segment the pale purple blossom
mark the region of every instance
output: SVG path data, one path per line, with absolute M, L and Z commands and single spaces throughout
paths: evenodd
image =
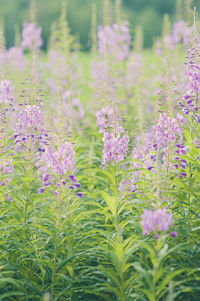
M 153 146 L 153 142 L 154 134 L 151 130 L 150 132 L 143 133 L 145 134 L 136 136 L 134 140 L 132 153 L 131 157 L 133 162 L 132 163 L 132 167 L 133 171 L 127 179 L 123 179 L 120 183 L 119 188 L 118 186 L 119 191 L 130 191 L 134 192 L 138 191 L 137 186 L 137 182 L 140 181 L 145 181 L 146 178 L 144 170 L 147 170 L 151 171 L 155 166 L 156 156 L 156 152 Z
M 96 62 L 92 62 L 91 65 L 91 75 L 93 82 L 89 85 L 91 85 L 94 91 L 95 98 L 101 101 L 116 101 L 116 89 L 117 91 L 116 85 L 116 81 L 115 77 L 111 71 L 110 66 L 104 61 L 99 60 Z
M 38 145 L 38 147 L 43 146 L 41 145 L 46 145 L 47 141 L 48 134 L 47 134 L 44 123 L 44 118 L 43 113 L 44 115 L 43 107 L 42 103 L 39 103 L 39 105 L 26 105 L 19 107 L 16 113 L 17 121 L 15 125 L 14 132 L 14 137 L 15 143 L 20 146 L 21 146 L 25 143 L 27 143 L 31 145 Z
M 156 45 L 156 51 L 158 55 L 162 55 L 163 53 L 163 48 L 164 48 L 170 51 L 173 51 L 176 45 L 182 43 L 185 45 L 187 45 L 190 39 L 193 29 L 193 27 L 188 27 L 185 21 L 183 20 L 182 20 L 175 22 L 173 25 L 171 33 L 165 36 L 164 35 L 163 41 L 161 40 L 157 40 Z
M 164 231 L 168 231 L 169 229 L 173 224 L 173 217 L 172 213 L 168 213 L 166 209 L 167 208 L 160 208 L 156 210 L 144 210 L 144 211 L 141 217 L 141 223 L 143 230 L 143 235 L 145 235 L 149 234 L 153 232 Z
M 12 106 L 14 105 L 13 88 L 13 87 L 10 80 L 4 80 L 0 82 L 0 103 L 3 103 L 7 105 Z
M 98 110 L 96 113 L 97 120 L 97 124 L 99 127 L 99 129 L 100 133 L 104 133 L 108 128 L 112 128 L 115 126 L 119 127 L 119 119 L 120 121 L 118 109 L 119 108 L 115 107 L 115 111 L 113 107 L 108 106 L 102 109 L 103 110 Z
M 194 119 L 196 119 L 197 123 L 200 123 L 200 117 L 198 112 L 199 110 L 199 105 L 198 105 L 200 98 L 200 55 L 199 40 L 199 36 L 195 37 L 195 33 L 194 32 L 192 38 L 191 36 L 192 43 L 190 47 L 189 47 L 187 51 L 186 64 L 186 69 L 185 73 L 186 81 L 185 94 L 184 92 L 182 101 L 179 101 L 178 103 L 181 109 L 186 116 L 190 114 L 192 115 Z
M 131 89 L 136 86 L 141 78 L 142 74 L 142 69 L 144 65 L 142 54 L 138 53 L 132 52 L 129 57 L 128 62 L 127 60 L 127 65 L 125 77 L 125 87 L 128 93 L 131 93 Z
M 49 180 L 50 176 L 64 175 L 71 171 L 75 170 L 76 166 L 75 165 L 75 157 L 74 159 L 75 154 L 72 143 L 68 141 L 67 141 L 65 142 L 64 142 L 60 145 L 56 147 L 56 148 L 52 146 L 48 146 L 45 151 L 46 152 L 43 152 L 41 157 L 41 161 L 43 165 L 42 169 L 44 174 L 44 178 L 43 179 L 45 183 Z
M 200 64 L 194 63 L 196 62 L 190 62 L 186 64 L 186 77 L 188 81 L 188 88 L 192 90 L 194 92 L 200 93 Z
M 170 167 L 172 169 L 180 169 L 179 168 L 186 169 L 186 161 L 179 156 L 185 155 L 187 151 L 185 146 L 183 143 L 183 116 L 178 113 L 176 118 L 171 118 L 166 115 L 166 113 L 159 114 L 159 119 L 155 130 L 154 149 L 159 152 L 161 151 L 162 155 L 163 166 L 166 170 Z M 170 157 L 169 155 L 170 152 Z
M 36 24 L 32 23 L 25 22 L 23 27 L 22 34 L 22 39 L 21 44 L 22 48 L 26 48 L 31 49 L 34 45 L 38 48 L 40 48 L 41 47 L 43 43 L 42 41 L 41 34 L 42 30 L 41 27 L 37 26 Z
M 74 118 L 74 120 L 81 120 L 83 119 L 85 114 L 82 102 L 80 100 L 78 97 L 73 97 L 73 94 L 71 90 L 66 90 L 62 93 L 63 103 L 63 114 L 69 118 L 73 116 Z
M 126 59 L 127 59 L 130 49 L 130 39 L 129 26 L 128 21 L 126 21 L 122 24 L 114 24 L 111 26 L 99 27 L 98 34 L 98 46 L 99 54 L 102 55 L 108 54 L 114 57 L 116 61 L 122 61 Z
M 112 163 L 116 164 L 125 159 L 126 156 L 128 151 L 129 145 L 129 138 L 128 133 L 120 129 L 116 129 L 116 133 L 110 132 L 105 132 L 103 138 L 104 145 L 103 150 L 103 166 L 107 163 Z
M 174 43 L 171 35 L 166 35 L 163 39 L 163 43 L 165 48 L 171 51 L 173 51 L 175 47 L 175 44 Z
M 191 36 L 193 29 L 193 27 L 192 26 L 188 27 L 186 22 L 183 20 L 182 20 L 175 22 L 173 25 L 172 31 L 171 35 L 173 43 L 176 44 L 180 44 L 178 43 L 183 42 L 186 46 Z
M 59 78 L 66 81 L 67 70 L 66 65 L 66 59 L 65 55 L 61 51 L 55 50 L 51 50 L 49 51 L 48 52 L 48 58 L 47 67 L 51 74 L 52 75 L 57 78 Z
M 13 161 L 12 158 L 7 159 L 3 157 L 3 158 L 0 159 L 0 169 L 1 177 L 0 184 L 1 186 L 5 186 L 5 185 L 10 183 L 11 181 L 11 175 L 13 172 L 14 168 L 12 162 Z
M 166 113 L 163 113 L 159 115 L 159 119 L 155 130 L 156 134 L 156 141 L 159 145 L 166 146 L 177 141 L 181 143 L 183 139 L 183 116 L 178 113 L 176 117 L 177 118 L 172 118 L 168 117 Z
M 69 59 L 65 53 L 59 50 L 51 50 L 48 52 L 48 56 L 47 69 L 49 72 L 47 76 L 46 82 L 50 89 L 52 94 L 58 94 L 58 89 L 62 90 L 61 91 L 62 97 L 65 92 L 70 90 L 72 98 L 77 98 L 81 91 L 79 89 L 78 84 L 80 83 L 82 76 L 82 69 L 80 64 L 78 64 L 76 54 L 71 54 Z
M 25 58 L 23 50 L 21 47 L 10 47 L 7 52 L 7 56 L 8 60 L 12 67 L 13 67 L 22 71 L 25 69 Z
M 72 191 L 77 191 L 81 187 L 81 183 L 77 183 L 77 180 L 73 174 L 76 170 L 75 159 L 75 153 L 73 145 L 70 141 L 64 141 L 59 145 L 55 146 L 49 145 L 42 154 L 40 160 L 41 165 L 40 170 L 42 177 L 43 186 L 38 192 L 43 194 L 43 189 L 47 189 L 48 187 L 55 188 L 69 189 Z M 59 194 L 59 191 L 54 191 L 55 194 Z

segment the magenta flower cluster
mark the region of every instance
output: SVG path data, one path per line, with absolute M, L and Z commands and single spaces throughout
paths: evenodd
M 107 163 L 112 163 L 116 164 L 123 160 L 124 160 L 128 151 L 129 141 L 129 137 L 127 132 L 123 128 L 120 124 L 120 118 L 118 108 L 117 106 L 113 107 L 108 106 L 96 112 L 97 122 L 97 123 L 99 127 L 99 131 L 104 134 L 103 139 L 104 146 L 103 149 L 103 166 Z
M 159 156 L 159 160 L 162 159 L 163 164 L 163 168 L 167 169 L 170 166 L 171 169 L 177 169 L 181 168 L 185 170 L 187 161 L 179 156 L 186 154 L 186 149 L 183 143 L 183 119 L 182 115 L 178 114 L 176 118 L 171 118 L 166 115 L 166 113 L 159 114 L 159 119 L 157 124 L 153 131 L 147 132 L 143 136 L 139 136 L 135 138 L 132 154 L 132 158 L 134 161 L 131 168 L 135 169 L 132 173 L 131 178 L 129 182 L 129 186 L 132 191 L 138 187 L 136 185 L 139 180 L 145 180 L 146 178 L 145 174 L 141 169 L 146 169 L 150 171 L 154 169 L 157 156 Z M 170 159 L 168 156 L 168 152 L 170 152 Z M 182 175 L 186 175 L 183 172 Z
M 160 208 L 156 210 L 144 210 L 144 211 L 141 217 L 141 223 L 143 230 L 143 235 L 146 235 L 154 232 L 154 233 L 162 231 L 168 231 L 169 229 L 173 224 L 173 217 L 172 213 L 168 213 L 166 209 L 167 208 Z
M 40 169 L 43 175 L 43 187 L 39 188 L 38 192 L 41 194 L 46 190 L 46 187 L 53 185 L 54 188 L 65 187 L 73 191 L 77 191 L 81 187 L 81 183 L 77 183 L 77 179 L 75 177 L 72 173 L 76 170 L 75 159 L 75 154 L 74 150 L 73 145 L 70 141 L 64 141 L 60 145 L 56 147 L 50 146 L 47 147 L 42 154 L 40 162 L 42 166 Z M 77 197 L 83 197 L 83 192 L 76 192 Z M 55 190 L 54 194 L 59 194 L 59 192 Z
M 156 128 L 156 141 L 158 145 L 165 146 L 165 147 L 177 141 L 178 139 L 178 142 L 182 142 L 183 136 L 183 116 L 179 114 L 178 113 L 176 118 L 172 118 L 168 117 L 166 113 L 163 113 L 159 115 L 159 119 Z
M 126 156 L 128 151 L 129 139 L 128 133 L 123 130 L 122 127 L 116 129 L 116 133 L 110 132 L 105 132 L 104 135 L 103 140 L 104 144 L 103 151 L 103 165 L 107 163 L 112 163 L 114 162 L 116 164 L 125 159 Z
M 162 150 L 162 158 L 164 163 L 163 167 L 167 169 L 168 168 L 176 169 L 180 168 L 185 169 L 187 163 L 185 159 L 181 159 L 180 156 L 186 154 L 186 148 L 183 143 L 183 116 L 178 113 L 176 118 L 167 117 L 166 113 L 162 113 L 159 117 L 158 123 L 155 129 L 155 143 L 152 145 L 156 152 Z M 169 151 L 171 157 L 169 159 L 168 155 Z M 185 176 L 185 172 L 181 174 Z M 174 163 L 171 162 L 173 159 Z
M 43 165 L 43 170 L 45 174 L 58 175 L 65 175 L 66 173 L 75 169 L 75 158 L 74 160 L 75 153 L 73 148 L 73 144 L 69 142 L 65 142 L 56 148 L 56 149 L 52 146 L 48 146 L 43 153 L 41 157 L 41 160 L 44 166 Z
M 45 129 L 44 122 L 43 111 L 43 107 L 42 103 L 39 103 L 39 105 L 29 105 L 27 104 L 18 108 L 17 113 L 17 120 L 14 131 L 14 136 L 15 144 L 19 145 L 23 145 L 25 143 L 29 143 L 29 145 L 38 145 L 39 149 L 37 149 L 43 151 L 43 146 L 46 145 L 48 135 Z
M 21 44 L 22 48 L 24 48 L 31 49 L 34 45 L 38 48 L 40 48 L 42 45 L 43 44 L 41 36 L 42 28 L 38 26 L 37 28 L 36 24 L 32 23 L 25 22 L 23 27 L 22 34 L 22 39 Z

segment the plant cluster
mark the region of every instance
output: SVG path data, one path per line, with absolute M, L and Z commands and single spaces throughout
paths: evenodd
M 122 21 L 118 0 L 117 23 L 93 28 L 93 51 L 91 55 L 80 53 L 76 39 L 71 35 L 66 18 L 66 7 L 64 3 L 60 19 L 52 26 L 48 52 L 44 54 L 40 49 L 42 45 L 41 30 L 35 18 L 24 24 L 21 44 L 6 50 L 4 46 L 4 39 L 1 34 L 0 55 L 0 227 L 1 252 L 0 257 L 0 301 L 23 301 L 70 301 L 148 301 L 199 300 L 200 238 L 200 115 L 200 40 L 198 20 L 195 11 L 194 26 L 183 20 L 178 20 L 169 32 L 160 39 L 150 51 L 142 51 L 141 38 L 136 37 L 140 44 L 132 48 L 128 21 Z

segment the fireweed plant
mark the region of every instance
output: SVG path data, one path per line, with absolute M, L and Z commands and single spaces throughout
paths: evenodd
M 42 53 L 42 30 L 36 20 L 34 0 L 31 5 L 31 18 L 23 24 L 21 39 L 17 35 L 15 45 L 9 49 L 5 49 L 5 39 L 0 31 L 0 207 L 0 240 L 1 244 L 0 265 L 0 300 L 30 301 L 35 300 L 54 301 L 58 300 L 75 301 L 130 301 L 199 300 L 200 260 L 199 222 L 200 218 L 199 208 L 200 192 L 199 178 L 200 138 L 199 133 L 200 51 L 199 21 L 195 9 L 193 25 L 187 20 L 177 19 L 174 25 L 170 25 L 169 18 L 165 16 L 162 36 L 150 50 L 142 50 L 142 30 L 138 29 L 132 44 L 129 23 L 121 17 L 121 0 L 116 0 L 113 18 L 110 13 L 110 1 L 104 0 L 104 24 L 97 26 L 97 14 L 93 5 L 92 28 L 92 50 L 91 55 L 80 52 L 77 40 L 71 35 L 67 20 L 67 6 L 63 4 L 60 17 L 52 26 L 47 53 Z

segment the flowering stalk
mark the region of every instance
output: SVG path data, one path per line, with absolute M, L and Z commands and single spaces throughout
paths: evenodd
M 125 301 L 126 299 L 127 293 L 130 285 L 133 285 L 133 280 L 134 276 L 130 272 L 129 253 L 130 255 L 134 244 L 134 240 L 132 241 L 126 238 L 126 221 L 124 224 L 123 216 L 126 216 L 126 212 L 130 211 L 129 204 L 125 199 L 123 195 L 119 192 L 118 187 L 123 173 L 121 169 L 120 164 L 114 166 L 110 165 L 102 174 L 102 179 L 106 177 L 107 186 L 105 190 L 100 192 L 101 197 L 103 197 L 105 203 L 102 209 L 102 213 L 105 217 L 105 227 L 109 229 L 109 232 L 106 236 L 105 242 L 101 243 L 102 247 L 102 251 L 105 255 L 107 264 L 112 266 L 112 273 L 110 273 L 110 268 L 103 267 L 99 266 L 99 270 L 103 272 L 109 280 L 109 290 L 117 297 L 121 300 Z M 104 238 L 105 234 L 102 233 L 102 238 Z M 113 281 L 113 279 L 117 279 L 117 282 Z M 103 288 L 106 292 L 107 287 Z
M 54 300 L 57 283 L 57 276 L 56 271 L 58 263 L 58 258 L 61 249 L 62 235 L 63 232 L 68 231 L 72 232 L 72 228 L 73 222 L 71 219 L 71 201 L 75 196 L 82 197 L 83 195 L 79 190 L 81 186 L 73 174 L 76 170 L 75 161 L 75 153 L 73 147 L 73 143 L 70 142 L 69 138 L 66 140 L 65 133 L 62 103 L 62 99 L 60 98 L 59 124 L 55 133 L 54 143 L 49 143 L 42 153 L 40 162 L 41 162 L 40 172 L 42 175 L 42 187 L 37 191 L 41 194 L 46 194 L 53 197 L 52 201 L 53 207 L 53 212 L 55 212 L 55 220 L 54 225 L 55 231 L 53 259 L 53 262 L 51 274 L 51 300 Z M 68 241 L 68 247 L 73 253 L 74 243 L 74 239 L 73 234 Z

